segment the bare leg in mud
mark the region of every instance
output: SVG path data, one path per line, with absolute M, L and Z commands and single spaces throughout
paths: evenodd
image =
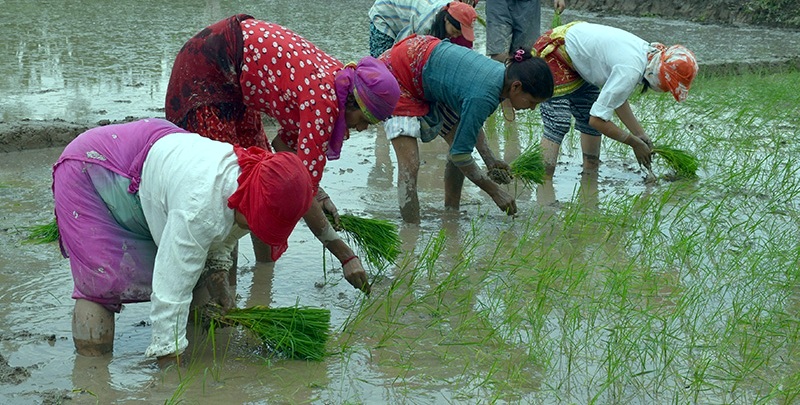
M 398 165 L 398 199 L 401 215 L 404 221 L 408 223 L 420 223 L 419 202 L 417 187 L 417 182 L 419 167 L 419 148 L 417 138 L 406 136 L 398 136 L 391 141 L 397 157 Z
M 447 210 L 456 211 L 460 209 L 460 201 L 465 177 L 461 170 L 451 162 L 448 161 L 445 168 L 444 180 L 445 198 L 445 209 Z
M 598 173 L 600 161 L 600 149 L 602 138 L 602 136 L 592 136 L 581 132 L 581 145 L 583 156 L 583 174 L 591 175 L 595 175 Z
M 73 315 L 72 324 L 73 341 L 78 354 L 85 356 L 97 357 L 113 352 L 113 346 L 115 327 L 114 313 L 103 306 L 97 303 L 82 299 L 76 299 Z

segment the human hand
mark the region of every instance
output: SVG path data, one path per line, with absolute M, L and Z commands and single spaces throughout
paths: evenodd
M 503 160 L 499 159 L 494 159 L 494 160 L 490 162 L 486 162 L 488 168 L 490 169 L 494 168 L 501 169 L 508 171 L 511 169 L 509 164 Z
M 638 138 L 642 140 L 648 147 L 652 149 L 653 147 L 653 143 L 649 137 L 648 135 L 643 133 L 644 134 L 638 135 Z
M 648 169 L 650 169 L 651 165 L 651 158 L 652 150 L 643 140 L 636 136 L 632 136 L 628 135 L 625 140 L 626 144 L 632 147 L 638 163 Z
M 360 290 L 369 296 L 371 290 L 366 273 L 358 256 L 352 256 L 352 257 L 344 261 L 342 265 L 345 279 L 355 288 Z
M 337 208 L 327 193 L 320 188 L 317 195 L 316 200 L 322 205 L 323 213 L 330 215 L 333 219 L 333 223 L 331 224 L 334 230 L 339 231 L 343 230 Z
M 497 206 L 508 215 L 513 215 L 517 213 L 517 209 L 514 197 L 510 194 L 499 188 L 496 193 L 492 197 Z
M 220 271 L 209 274 L 204 281 L 212 303 L 219 304 L 221 313 L 224 314 L 226 313 L 235 306 L 235 300 L 231 293 L 228 274 L 228 271 Z
M 563 12 L 566 6 L 565 4 L 565 0 L 554 0 L 554 10 L 559 13 Z
M 486 162 L 488 170 L 487 174 L 491 180 L 498 184 L 509 184 L 513 178 L 510 172 L 511 169 L 509 164 L 502 160 L 495 159 L 490 162 Z

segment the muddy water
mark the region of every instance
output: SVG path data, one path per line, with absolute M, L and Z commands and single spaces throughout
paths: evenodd
M 189 403 L 332 403 L 355 402 L 380 403 L 399 398 L 406 402 L 454 401 L 460 398 L 444 378 L 459 372 L 428 358 L 417 364 L 419 371 L 399 370 L 382 364 L 404 352 L 372 352 L 354 341 L 352 354 L 319 363 L 274 360 L 266 364 L 247 337 L 233 331 L 219 331 L 216 357 L 198 336 L 193 367 L 179 375 L 175 370 L 161 373 L 142 354 L 149 341 L 148 304 L 128 305 L 118 317 L 114 356 L 92 359 L 75 356 L 70 336 L 72 283 L 67 262 L 61 257 L 56 244 L 30 245 L 22 243 L 29 225 L 50 221 L 53 200 L 49 192 L 50 168 L 61 148 L 8 153 L 0 157 L 0 318 L 3 324 L 0 351 L 9 366 L 0 363 L 0 403 L 57 403 L 70 397 L 73 403 L 162 403 L 172 397 L 181 378 L 190 383 L 185 397 Z M 162 103 L 173 56 L 187 38 L 207 24 L 240 11 L 289 26 L 342 60 L 354 60 L 367 53 L 366 0 L 340 0 L 334 10 L 328 2 L 279 0 L 259 2 L 126 1 L 113 3 L 48 1 L 30 2 L 0 0 L 4 40 L 0 46 L 0 116 L 5 121 L 58 118 L 90 123 L 105 119 L 162 115 Z M 299 304 L 331 308 L 333 328 L 338 331 L 363 302 L 359 293 L 353 291 L 302 223 L 291 237 L 289 250 L 275 266 L 255 266 L 247 237 L 242 241 L 238 290 L 240 306 L 269 303 L 276 306 Z M 394 155 L 388 143 L 379 131 L 372 127 L 349 140 L 342 160 L 330 163 L 323 182 L 342 211 L 399 221 L 396 199 Z M 648 39 L 683 43 L 696 50 L 699 60 L 709 62 L 741 58 L 782 56 L 785 48 L 798 48 L 798 33 L 745 29 L 619 17 L 610 18 L 567 12 L 564 20 L 582 19 L 622 26 Z M 487 196 L 468 184 L 462 202 L 462 215 L 455 218 L 442 213 L 441 161 L 446 148 L 439 142 L 423 145 L 420 190 L 423 219 L 421 226 L 400 226 L 406 252 L 420 252 L 430 236 L 440 229 L 467 234 L 473 218 L 505 225 L 510 220 L 498 212 Z M 519 191 L 520 212 L 547 211 L 583 192 L 601 201 L 619 194 L 645 193 L 652 190 L 641 181 L 644 175 L 622 159 L 608 159 L 600 183 L 581 183 L 579 173 L 580 149 L 567 145 L 555 186 L 535 192 Z M 511 161 L 539 130 L 534 124 L 517 137 L 494 136 L 495 150 Z M 398 375 L 419 374 L 408 387 L 393 386 Z M 386 290 L 392 279 L 391 268 L 376 288 L 376 296 Z M 719 47 L 734 35 L 738 38 L 736 47 Z M 477 49 L 483 49 L 483 32 L 478 28 Z M 430 376 L 444 376 L 430 384 Z

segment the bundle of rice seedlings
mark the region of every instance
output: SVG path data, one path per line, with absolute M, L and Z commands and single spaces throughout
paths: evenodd
M 366 261 L 375 268 L 383 268 L 386 264 L 394 262 L 400 252 L 401 241 L 399 237 L 397 226 L 388 220 L 363 218 L 347 214 L 343 214 L 339 216 L 341 225 L 349 240 L 355 243 L 359 249 L 364 253 Z M 333 223 L 333 218 L 329 214 L 328 218 Z
M 30 232 L 24 242 L 27 243 L 42 244 L 56 241 L 59 237 L 59 232 L 55 218 L 50 223 L 42 225 L 33 226 L 28 228 Z
M 663 159 L 671 169 L 673 169 L 678 177 L 691 178 L 697 177 L 696 172 L 698 168 L 698 159 L 694 156 L 687 152 L 670 146 L 655 146 L 652 151 Z
M 514 178 L 519 180 L 526 186 L 531 187 L 535 184 L 543 184 L 545 173 L 545 165 L 542 150 L 540 144 L 535 144 L 530 146 L 524 151 L 510 164 L 511 170 L 511 174 Z
M 222 326 L 243 327 L 257 336 L 264 344 L 274 351 L 293 359 L 300 359 L 320 361 L 327 355 L 326 345 L 329 337 L 330 319 L 330 313 L 329 309 L 296 306 L 292 307 L 272 308 L 264 306 L 255 306 L 242 309 L 236 308 L 223 315 L 219 311 L 208 312 L 214 322 Z

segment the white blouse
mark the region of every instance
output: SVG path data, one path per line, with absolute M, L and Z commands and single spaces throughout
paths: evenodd
M 232 145 L 208 139 L 196 134 L 180 133 L 166 136 L 155 143 L 144 162 L 139 194 L 143 211 L 158 249 L 153 272 L 151 303 L 152 341 L 146 352 L 146 356 L 161 356 L 183 352 L 187 346 L 186 329 L 193 290 L 205 268 L 210 264 L 215 267 L 233 264 L 231 256 L 238 239 L 249 232 L 234 223 L 234 210 L 227 207 L 227 200 L 237 188 L 237 180 L 240 170 Z
M 589 114 L 607 121 L 611 119 L 615 109 L 621 106 L 633 93 L 637 85 L 642 82 L 647 60 L 648 42 L 627 31 L 608 26 L 584 22 L 576 24 L 567 30 L 565 41 L 566 52 L 570 57 L 577 72 L 582 78 L 600 88 L 600 93 Z

